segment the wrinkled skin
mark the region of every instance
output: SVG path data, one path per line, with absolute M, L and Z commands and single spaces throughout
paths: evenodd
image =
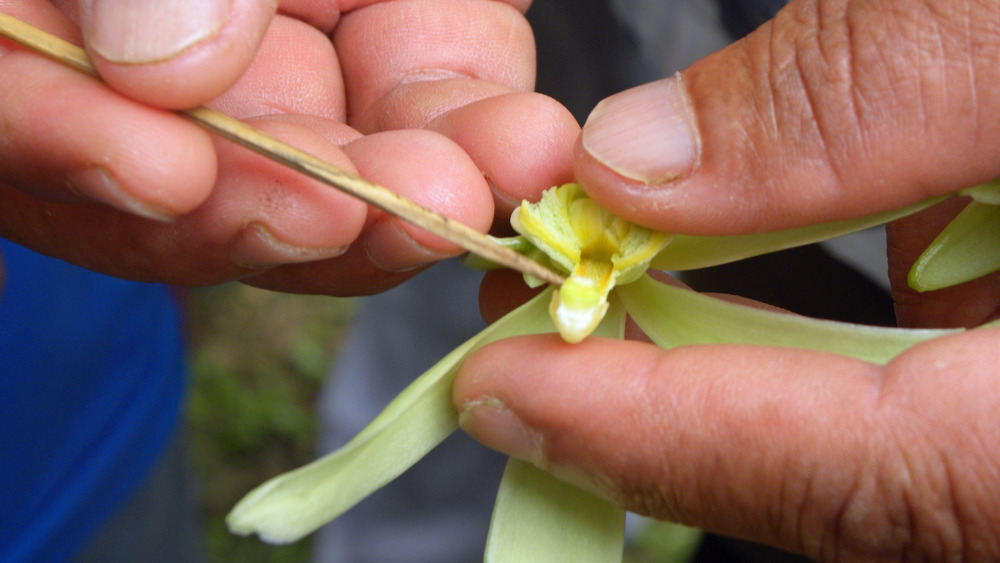
M 423 265 L 459 250 L 218 140 L 162 109 L 208 103 L 484 231 L 503 220 L 512 203 L 575 177 L 597 201 L 626 219 L 663 230 L 694 234 L 753 232 L 870 214 L 1000 176 L 1000 13 L 997 3 L 968 0 L 799 0 L 744 40 L 694 64 L 680 76 L 614 97 L 597 109 L 580 136 L 568 113 L 550 100 L 529 93 L 533 77 L 531 38 L 520 13 L 529 3 L 482 0 L 365 2 L 232 0 L 227 21 L 176 53 L 133 61 L 101 40 L 99 21 L 128 4 L 0 0 L 0 9 L 88 47 L 109 87 L 1 42 L 0 51 L 0 236 L 96 270 L 133 279 L 196 285 L 236 279 L 276 289 L 346 294 L 373 292 L 403 281 Z M 949 337 L 915 347 L 884 367 L 822 353 L 735 346 L 692 347 L 665 352 L 647 344 L 593 339 L 571 347 L 550 336 L 513 339 L 484 348 L 467 362 L 454 386 L 459 410 L 489 395 L 501 409 L 468 411 L 465 428 L 488 445 L 547 465 L 556 473 L 638 511 L 764 542 L 829 561 L 988 560 L 999 558 L 997 514 L 1000 333 L 990 330 Z M 997 276 L 922 296 L 905 289 L 902 276 L 917 253 L 956 210 L 949 203 L 890 226 L 890 269 L 900 319 L 905 326 L 973 326 L 997 316 Z
M 513 203 L 569 178 L 571 148 L 579 129 L 569 112 L 550 99 L 534 94 L 534 49 L 522 2 L 460 0 L 444 11 L 437 1 L 233 0 L 217 25 L 193 25 L 219 15 L 200 2 L 181 15 L 122 16 L 136 0 L 0 0 L 0 10 L 86 47 L 107 86 L 0 40 L 0 191 L 0 235 L 49 255 L 118 277 L 183 285 L 204 285 L 235 279 L 278 290 L 344 295 L 370 293 L 396 285 L 429 263 L 462 252 L 455 246 L 210 135 L 165 109 L 207 104 L 484 232 L 506 221 Z M 171 51 L 170 36 L 189 39 Z M 520 135 L 529 123 L 539 134 Z M 458 39 L 452 32 L 458 26 L 466 30 Z M 191 25 L 186 34 L 168 31 Z M 150 29 L 167 38 L 154 41 Z
M 551 336 L 511 339 L 482 349 L 463 365 L 453 395 L 467 431 L 488 445 L 548 467 L 555 474 L 639 512 L 769 544 L 825 561 L 983 561 L 999 559 L 1000 444 L 1000 329 L 988 329 L 939 339 L 914 347 L 882 367 L 826 353 L 748 346 L 700 346 L 664 351 L 643 343 L 591 339 L 572 347 Z M 590 195 L 621 216 L 657 229 L 703 235 L 754 232 L 864 215 L 946 193 L 1000 176 L 1000 100 L 993 94 L 1000 85 L 1000 4 L 974 1 L 813 1 L 793 2 L 773 20 L 743 40 L 690 66 L 679 78 L 646 85 L 603 102 L 588 121 L 576 149 L 575 173 Z M 997 317 L 1000 277 L 994 275 L 949 289 L 919 294 L 905 286 L 905 274 L 916 257 L 964 203 L 957 198 L 889 226 L 889 270 L 900 324 L 909 327 L 972 327 Z M 486 316 L 494 316 L 512 304 L 494 298 L 506 284 L 498 274 L 483 290 Z

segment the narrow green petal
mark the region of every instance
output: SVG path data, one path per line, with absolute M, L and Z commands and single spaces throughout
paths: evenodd
M 236 505 L 227 518 L 227 524 L 234 533 L 245 535 L 256 533 L 265 541 L 283 543 L 296 541 L 338 516 L 368 495 L 404 472 L 457 428 L 457 415 L 451 401 L 452 382 L 460 364 L 473 351 L 490 342 L 511 336 L 555 331 L 547 311 L 552 292 L 550 288 L 487 328 L 455 350 L 418 378 L 390 403 L 385 410 L 344 447 L 308 465 L 269 480 L 249 493 Z
M 909 274 L 908 281 L 911 287 L 921 292 L 953 286 L 1000 270 L 1000 206 L 973 200 L 963 209 L 926 249 L 914 264 Z
M 484 559 L 485 563 L 547 563 L 557 561 L 580 563 L 621 562 L 624 542 L 624 511 L 576 487 L 557 480 L 545 471 L 522 461 L 510 459 L 503 476 L 494 509 Z M 593 334 L 610 338 L 623 338 L 626 317 L 621 302 L 612 295 L 609 312 Z
M 623 554 L 624 540 L 624 511 L 574 486 L 561 482 L 547 472 L 523 461 L 511 459 L 505 469 L 495 506 L 484 558 L 484 563 L 540 563 L 563 562 L 586 563 L 620 562 Z
M 945 198 L 933 198 L 901 209 L 860 218 L 765 233 L 728 236 L 700 236 L 675 235 L 672 241 L 651 261 L 651 267 L 660 270 L 680 271 L 707 267 L 830 239 L 878 225 L 906 216 L 931 206 Z
M 650 561 L 658 563 L 687 563 L 693 560 L 704 538 L 705 532 L 700 529 L 662 521 L 648 520 L 634 540 L 632 545 L 638 550 L 646 554 Z
M 644 332 L 658 345 L 667 349 L 688 344 L 747 344 L 788 347 L 828 351 L 880 364 L 886 363 L 907 348 L 929 339 L 962 330 L 903 329 L 878 327 L 822 320 L 791 314 L 758 309 L 724 301 L 681 288 L 660 283 L 647 275 L 632 284 L 618 288 L 617 292 L 630 315 Z
M 1000 205 L 1000 178 L 969 188 L 960 191 L 960 194 L 971 197 L 975 201 L 986 204 Z

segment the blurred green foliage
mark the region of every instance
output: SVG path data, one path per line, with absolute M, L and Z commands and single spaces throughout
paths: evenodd
M 233 283 L 188 292 L 191 382 L 186 416 L 191 433 L 191 453 L 199 481 L 203 523 L 210 561 L 273 562 L 288 563 L 309 561 L 310 544 L 307 540 L 288 546 L 270 546 L 255 538 L 242 538 L 228 533 L 223 517 L 244 494 L 270 477 L 314 460 L 316 435 L 315 400 L 351 319 L 353 308 L 351 300 L 275 293 Z

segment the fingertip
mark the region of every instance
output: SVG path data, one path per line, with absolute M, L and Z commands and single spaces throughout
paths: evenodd
M 386 131 L 365 137 L 344 146 L 345 151 L 357 168 L 361 176 L 448 218 L 485 233 L 492 223 L 494 207 L 490 190 L 479 170 L 459 146 L 440 134 L 425 130 Z M 373 211 L 365 241 L 365 247 L 370 259 L 390 271 L 404 271 L 444 257 L 460 254 L 464 249 L 401 219 L 386 216 L 382 211 Z
M 694 235 L 730 235 L 774 231 L 860 217 L 907 206 L 933 196 L 944 195 L 997 176 L 1000 144 L 994 142 L 1000 121 L 981 117 L 997 115 L 995 98 L 981 95 L 981 87 L 969 76 L 995 75 L 996 57 L 976 58 L 970 37 L 995 45 L 996 37 L 980 29 L 962 30 L 953 23 L 969 21 L 969 12 L 947 9 L 930 18 L 910 18 L 895 10 L 872 10 L 856 20 L 857 28 L 840 25 L 846 14 L 817 19 L 813 3 L 792 2 L 772 19 L 741 40 L 693 63 L 677 77 L 650 83 L 608 98 L 597 107 L 584 128 L 576 167 L 578 178 L 595 200 L 625 218 L 659 230 Z M 934 53 L 928 65 L 911 38 L 942 31 L 943 41 L 954 49 Z M 997 6 L 975 4 L 975 13 L 986 21 L 996 17 Z M 883 29 L 907 29 L 886 43 L 877 39 Z M 923 84 L 938 85 L 929 92 Z
M 99 201 L 107 205 L 137 216 L 163 222 L 172 222 L 184 208 L 189 207 L 181 202 L 181 210 L 176 209 L 169 209 L 152 202 L 138 194 L 125 189 L 108 169 L 99 165 L 91 165 L 76 168 L 68 172 L 65 180 L 67 189 L 73 194 L 77 194 L 87 199 Z
M 535 201 L 545 189 L 572 181 L 572 149 L 580 129 L 572 114 L 554 99 L 540 94 L 516 92 L 487 98 L 453 110 L 435 119 L 428 127 L 449 137 L 461 146 L 482 171 L 490 184 L 497 209 L 497 220 L 506 222 L 514 208 L 523 200 Z
M 607 450 L 609 441 L 615 440 L 619 449 L 637 445 L 621 437 L 635 421 L 618 407 L 619 395 L 613 373 L 603 372 L 604 378 L 594 376 L 610 361 L 606 341 L 593 338 L 576 345 L 565 344 L 556 334 L 508 338 L 488 345 L 474 352 L 461 366 L 453 384 L 453 402 L 460 415 L 459 422 L 464 431 L 487 446 L 551 471 L 558 477 L 576 484 L 609 483 L 602 475 L 606 470 L 597 459 L 602 455 L 621 457 Z M 615 498 L 611 489 L 589 489 L 607 498 Z M 619 348 L 619 357 L 637 357 Z M 625 349 L 635 343 L 614 342 Z
M 687 232 L 689 226 L 683 223 L 683 215 L 672 211 L 676 208 L 708 212 L 699 208 L 697 187 L 684 181 L 696 175 L 702 163 L 702 137 L 694 107 L 682 73 L 677 73 L 671 77 L 632 88 L 606 98 L 597 105 L 587 119 L 573 150 L 573 168 L 575 177 L 593 199 L 610 211 L 633 222 L 658 230 Z
M 701 143 L 693 107 L 683 83 L 682 75 L 678 73 L 671 77 L 632 88 L 606 98 L 595 107 L 586 121 L 581 134 L 581 146 L 590 158 L 625 178 L 651 186 L 660 186 L 690 175 L 700 162 Z
M 364 132 L 384 129 L 420 127 L 446 111 L 482 98 L 511 91 L 530 91 L 534 85 L 535 56 L 531 30 L 524 16 L 503 2 L 458 2 L 444 9 L 435 0 L 415 0 L 406 2 L 378 2 L 344 14 L 333 36 L 347 86 L 351 123 Z
M 455 255 L 457 251 L 453 249 L 440 251 L 432 249 L 412 236 L 407 228 L 405 220 L 389 215 L 383 215 L 368 231 L 364 241 L 365 251 L 369 260 L 379 268 L 389 272 L 406 272 Z
M 356 241 L 365 224 L 366 208 L 363 202 L 340 191 L 266 159 L 240 146 L 218 138 L 216 145 L 220 157 L 219 180 L 211 197 L 197 212 L 205 231 L 212 232 L 214 238 L 231 241 L 231 253 L 234 260 L 245 266 L 270 266 L 319 260 L 339 256 Z M 278 116 L 274 118 L 248 120 L 248 124 L 269 135 L 349 172 L 354 171 L 350 160 L 331 139 L 354 137 L 355 133 L 342 124 L 301 116 Z
M 601 366 L 617 354 L 629 358 L 629 362 L 637 362 L 650 347 L 631 349 L 637 344 L 620 341 L 615 342 L 616 348 L 609 351 L 606 347 L 609 341 L 593 338 L 578 344 L 568 344 L 555 334 L 535 335 L 503 339 L 478 349 L 462 365 L 453 385 L 453 402 L 460 412 L 467 410 L 467 405 L 499 400 L 526 424 L 549 436 L 556 427 L 567 432 L 577 430 L 572 424 L 590 416 L 599 416 L 603 414 L 599 409 L 587 416 L 586 411 L 612 398 L 598 390 L 613 384 L 613 374 L 603 381 L 594 375 L 601 372 Z M 625 354 L 626 349 L 638 354 Z
M 215 152 L 208 134 L 174 115 L 141 105 L 115 94 L 95 80 L 28 53 L 12 52 L 2 58 L 3 76 L 18 84 L 20 88 L 4 90 L 0 100 L 5 116 L 5 150 L 0 155 L 0 165 L 8 182 L 37 197 L 63 199 L 83 196 L 141 216 L 162 219 L 188 212 L 202 202 L 211 190 L 216 174 Z
M 203 104 L 221 94 L 237 80 L 250 63 L 276 7 L 276 2 L 269 0 L 189 0 L 169 3 L 140 0 L 92 0 L 81 5 L 82 27 L 87 48 L 102 78 L 115 89 L 132 98 L 156 106 L 174 109 L 190 108 Z
M 116 153 L 113 158 L 88 149 L 82 165 L 71 169 L 67 179 L 77 191 L 84 185 L 89 196 L 126 211 L 142 216 L 165 219 L 188 213 L 202 204 L 209 195 L 215 182 L 218 162 L 211 138 L 208 134 L 169 114 L 152 113 L 144 107 L 135 112 L 122 112 L 105 118 L 103 126 L 116 133 L 111 138 L 102 140 Z
M 346 120 L 345 93 L 337 57 L 329 38 L 306 23 L 284 16 L 273 18 L 252 62 L 234 85 L 207 105 L 233 117 L 242 118 L 281 114 L 297 114 L 317 116 L 341 122 Z
M 526 461 L 543 468 L 547 466 L 544 451 L 545 436 L 529 426 L 513 411 L 506 406 L 503 401 L 495 397 L 488 396 L 479 399 L 463 402 L 459 408 L 459 425 L 467 434 L 486 446 L 510 456 Z
M 255 268 L 315 261 L 338 257 L 346 251 L 347 245 L 309 246 L 299 245 L 287 242 L 286 237 L 279 237 L 269 226 L 259 222 L 253 222 L 242 228 L 232 243 L 230 249 L 231 255 L 239 266 L 249 268 Z

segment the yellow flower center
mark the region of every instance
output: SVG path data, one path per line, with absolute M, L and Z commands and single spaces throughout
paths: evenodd
M 598 326 L 608 308 L 607 300 L 612 287 L 636 280 L 648 267 L 649 263 L 670 241 L 672 235 L 654 231 L 628 222 L 606 211 L 588 197 L 578 184 L 568 184 L 545 191 L 537 203 L 524 202 L 513 214 L 511 223 L 518 232 L 548 257 L 554 265 L 569 273 L 567 280 L 554 294 L 550 307 L 550 314 L 563 339 L 572 343 L 580 342 Z

